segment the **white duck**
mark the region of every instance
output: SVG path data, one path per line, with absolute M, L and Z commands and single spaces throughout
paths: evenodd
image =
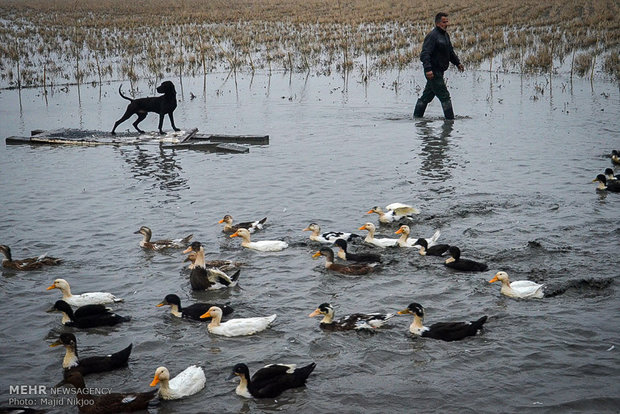
M 316 241 L 322 243 L 328 243 L 330 244 L 334 242 L 338 239 L 342 239 L 346 241 L 350 241 L 354 238 L 359 236 L 355 234 L 335 231 L 326 232 L 321 234 L 320 232 L 321 230 L 320 226 L 316 223 L 311 223 L 302 231 L 310 231 L 312 232 L 309 237 L 311 241 Z
M 544 296 L 543 289 L 544 285 L 535 283 L 535 282 L 526 280 L 520 281 L 515 281 L 511 282 L 507 273 L 500 270 L 488 283 L 493 283 L 499 280 L 502 284 L 500 292 L 509 297 L 526 299 L 535 298 L 543 298 Z
M 246 229 L 240 228 L 229 237 L 241 237 L 242 241 L 241 245 L 246 248 L 267 252 L 280 251 L 288 247 L 288 245 L 286 242 L 277 240 L 267 240 L 252 242 L 250 238 L 250 232 Z
M 63 279 L 56 279 L 51 286 L 47 287 L 47 290 L 58 289 L 62 292 L 63 296 L 62 300 L 73 306 L 81 307 L 81 306 L 93 304 L 104 304 L 117 302 L 121 302 L 124 300 L 117 297 L 110 293 L 104 292 L 92 292 L 76 295 L 72 295 L 69 283 Z
M 203 369 L 195 365 L 191 365 L 172 379 L 170 379 L 170 374 L 167 368 L 162 366 L 157 368 L 153 380 L 150 385 L 153 387 L 160 383 L 159 394 L 160 398 L 168 400 L 178 399 L 195 394 L 205 387 L 206 379 Z
M 410 229 L 408 225 L 401 225 L 399 229 L 394 233 L 401 235 L 397 242 L 399 247 L 415 247 L 419 249 L 422 247 L 416 244 L 415 245 L 417 238 L 413 239 L 409 238 L 410 233 Z M 428 247 L 435 245 L 437 240 L 440 236 L 440 232 L 438 229 L 431 238 L 425 239 Z
M 398 239 L 388 238 L 380 238 L 378 239 L 374 237 L 375 231 L 376 233 L 376 228 L 374 224 L 368 222 L 359 228 L 359 230 L 367 230 L 368 234 L 364 240 L 365 242 L 382 248 L 391 247 L 396 247 L 397 245 Z
M 212 318 L 212 319 L 208 326 L 209 333 L 230 337 L 237 336 L 250 335 L 267 329 L 272 322 L 276 319 L 277 315 L 275 314 L 264 317 L 256 317 L 231 319 L 225 322 L 221 322 L 222 315 L 222 311 L 219 307 L 213 306 L 206 313 L 201 316 L 201 318 Z
M 379 221 L 382 223 L 390 223 L 405 218 L 412 219 L 411 214 L 420 214 L 420 211 L 416 208 L 412 206 L 406 204 L 400 203 L 393 203 L 388 205 L 384 209 L 378 206 L 372 207 L 366 214 L 370 214 L 374 213 L 379 215 Z

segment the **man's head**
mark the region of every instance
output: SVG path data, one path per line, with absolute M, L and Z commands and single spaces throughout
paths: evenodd
M 449 23 L 448 16 L 446 13 L 440 12 L 435 17 L 435 22 L 436 26 L 445 31 L 447 28 Z

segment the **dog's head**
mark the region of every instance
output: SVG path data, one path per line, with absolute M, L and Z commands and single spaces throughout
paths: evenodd
M 156 88 L 156 89 L 158 93 L 167 94 L 176 94 L 176 91 L 174 85 L 171 81 L 163 81 L 161 85 Z

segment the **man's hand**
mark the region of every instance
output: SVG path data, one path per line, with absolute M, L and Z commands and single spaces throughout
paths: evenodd
M 458 66 L 458 70 L 461 72 L 465 71 L 464 70 L 464 68 L 463 64 L 459 64 Z
M 428 80 L 432 80 L 434 77 L 434 75 L 432 71 L 429 71 L 425 73 L 425 75 Z

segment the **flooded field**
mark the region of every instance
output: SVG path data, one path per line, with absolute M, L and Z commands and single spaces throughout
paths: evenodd
M 198 77 L 171 78 L 180 94 L 174 122 L 182 129 L 199 128 L 201 133 L 270 134 L 270 145 L 252 146 L 248 154 L 220 154 L 160 148 L 157 144 L 100 147 L 0 145 L 0 243 L 9 245 L 16 259 L 47 253 L 64 259 L 63 265 L 25 273 L 3 269 L 0 282 L 1 343 L 0 406 L 9 405 L 9 385 L 55 385 L 61 378 L 62 351 L 48 346 L 64 331 L 77 335 L 81 357 L 115 352 L 134 343 L 127 369 L 86 376 L 87 387 L 108 387 L 115 391 L 147 391 L 157 366 L 166 365 L 173 376 L 193 363 L 204 367 L 208 386 L 196 395 L 177 401 L 162 401 L 151 408 L 154 413 L 195 412 L 340 412 L 344 413 L 429 412 L 617 412 L 620 401 L 617 266 L 620 194 L 596 192 L 592 179 L 612 164 L 608 155 L 620 146 L 620 93 L 615 82 L 543 77 L 473 71 L 446 73 L 457 119 L 444 122 L 438 101 L 431 103 L 425 119 L 412 119 L 413 105 L 424 82 L 420 70 L 386 72 L 365 85 L 354 75 L 346 83 L 341 76 L 238 74 L 236 83 L 224 73 Z M 410 203 L 422 211 L 411 224 L 412 235 L 428 237 L 440 229 L 440 242 L 460 246 L 463 256 L 488 263 L 489 271 L 471 274 L 445 268 L 441 258 L 420 256 L 416 249 L 387 249 L 381 269 L 367 276 L 346 277 L 324 270 L 324 258 L 312 259 L 319 247 L 301 230 L 314 221 L 325 231 L 336 230 L 366 234 L 358 228 L 368 221 L 377 224 L 381 237 L 396 237 L 394 226 L 378 226 L 377 216 L 365 214 L 374 205 Z M 28 136 L 33 129 L 74 128 L 109 131 L 128 103 L 118 95 L 119 82 L 54 88 L 45 98 L 41 89 L 0 90 L 1 136 Z M 395 312 L 416 301 L 426 308 L 426 323 L 473 320 L 488 314 L 483 334 L 452 343 L 410 336 L 410 316 L 397 316 L 375 333 L 325 332 L 308 315 L 323 301 L 334 304 L 337 316 L 357 312 Z M 192 292 L 181 251 L 152 252 L 141 250 L 136 232 L 143 224 L 153 229 L 153 239 L 191 234 L 204 245 L 208 259 L 231 259 L 244 262 L 238 287 L 226 291 Z M 133 320 L 113 328 L 75 329 L 61 327 L 59 314 L 44 313 L 61 295 L 45 289 L 58 277 L 70 281 L 73 292 L 108 291 L 126 300 L 111 307 Z M 157 305 L 169 293 L 180 295 L 183 304 L 204 301 L 230 302 L 236 317 L 279 315 L 271 329 L 250 337 L 226 338 L 209 334 L 204 324 L 178 320 Z M 273 362 L 305 364 L 317 363 L 305 387 L 286 392 L 276 399 L 248 400 L 235 395 L 236 381 L 226 380 L 236 362 L 246 362 L 252 371 Z M 239 222 L 268 216 L 267 227 L 252 240 L 286 240 L 290 246 L 280 253 L 251 252 L 222 232 L 219 220 L 229 213 Z M 502 269 L 516 280 L 532 279 L 564 294 L 528 301 L 506 298 L 489 280 Z M 135 83 L 138 96 L 155 95 L 153 87 L 141 79 Z M 149 114 L 141 126 L 151 133 L 157 130 L 157 115 Z M 50 412 L 77 412 L 77 408 L 47 407 Z M 120 126 L 118 132 L 132 130 L 133 118 Z M 350 249 L 371 251 L 361 244 Z

